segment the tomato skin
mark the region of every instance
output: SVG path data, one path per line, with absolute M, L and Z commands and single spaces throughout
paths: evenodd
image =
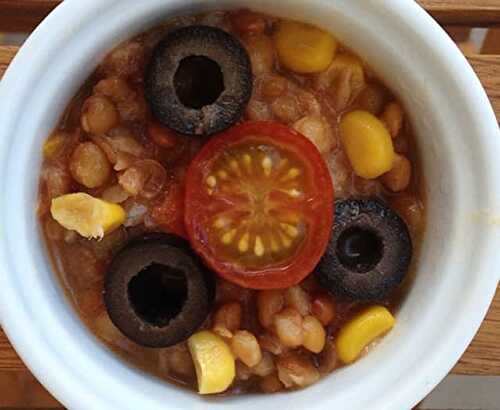
M 332 182 L 328 168 L 322 156 L 313 143 L 297 132 L 280 123 L 255 121 L 243 123 L 211 139 L 202 149 L 190 164 L 186 177 L 185 224 L 189 239 L 194 250 L 201 255 L 207 265 L 225 279 L 245 288 L 258 289 L 277 289 L 286 288 L 299 283 L 312 272 L 326 250 L 333 222 L 334 199 Z M 204 179 L 211 170 L 211 166 L 217 157 L 230 147 L 247 140 L 250 135 L 253 140 L 259 140 L 292 152 L 302 159 L 312 175 L 311 179 L 314 190 L 307 202 L 307 220 L 312 221 L 310 230 L 305 236 L 304 242 L 290 260 L 284 263 L 260 269 L 250 269 L 233 262 L 218 260 L 208 245 L 208 235 L 203 224 L 208 208 L 209 202 L 202 188 Z
M 157 223 L 160 228 L 168 233 L 174 233 L 186 239 L 188 238 L 184 221 L 184 209 L 185 191 L 183 183 L 174 182 L 165 194 L 161 202 L 152 209 L 152 218 Z

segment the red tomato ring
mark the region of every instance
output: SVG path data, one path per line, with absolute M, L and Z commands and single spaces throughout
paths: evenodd
M 332 182 L 328 168 L 323 158 L 312 142 L 297 132 L 281 124 L 273 122 L 245 122 L 211 139 L 202 149 L 189 166 L 186 178 L 185 224 L 192 247 L 200 254 L 208 266 L 224 278 L 243 287 L 255 289 L 268 289 L 285 288 L 297 284 L 312 272 L 324 253 L 329 240 L 333 218 L 334 199 Z

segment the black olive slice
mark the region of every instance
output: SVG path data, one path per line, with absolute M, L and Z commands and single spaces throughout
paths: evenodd
M 198 258 L 190 249 L 186 241 L 174 235 L 155 233 L 135 238 L 114 256 L 105 278 L 104 293 L 105 304 L 112 322 L 129 338 L 138 344 L 149 347 L 167 347 L 185 340 L 197 330 L 206 319 L 212 308 L 215 294 L 215 276 L 203 266 Z
M 182 134 L 205 136 L 225 130 L 238 121 L 250 99 L 252 91 L 251 63 L 247 52 L 240 42 L 230 34 L 220 29 L 207 26 L 189 26 L 171 31 L 155 48 L 145 76 L 145 92 L 152 112 L 156 119 L 168 127 Z
M 335 220 L 331 237 L 327 250 L 315 271 L 320 283 L 334 295 L 344 296 L 359 300 L 380 300 L 387 296 L 389 292 L 399 285 L 408 271 L 412 255 L 412 244 L 408 229 L 404 221 L 392 210 L 377 200 L 347 200 L 336 202 L 335 213 Z

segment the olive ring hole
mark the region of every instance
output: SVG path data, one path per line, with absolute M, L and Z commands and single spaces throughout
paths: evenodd
M 364 227 L 355 226 L 349 228 L 342 232 L 338 239 L 336 252 L 340 261 L 345 267 L 354 272 L 362 274 L 371 271 L 381 261 L 383 254 L 383 240 L 375 231 Z
M 181 271 L 156 263 L 152 263 L 132 278 L 128 285 L 128 297 L 135 312 L 141 319 L 154 326 L 161 327 L 168 325 L 170 321 L 180 313 L 187 299 L 187 280 L 185 274 Z
M 220 96 L 224 90 L 224 77 L 221 69 L 218 63 L 208 57 L 202 56 L 188 56 L 181 60 L 174 76 L 174 87 L 178 98 L 184 106 L 193 109 L 200 109 L 215 102 Z

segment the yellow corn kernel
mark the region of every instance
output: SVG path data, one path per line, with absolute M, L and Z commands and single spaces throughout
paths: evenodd
M 303 346 L 308 350 L 314 353 L 320 353 L 323 349 L 325 345 L 326 339 L 326 333 L 324 328 L 320 321 L 315 317 L 310 315 L 305 317 L 303 321 L 303 336 L 304 334 Z
M 340 122 L 340 137 L 345 150 L 351 164 L 356 174 L 361 177 L 367 179 L 374 179 L 391 170 L 395 155 L 392 139 L 387 129 L 381 121 L 370 113 L 366 111 L 354 111 L 345 115 Z
M 395 319 L 389 311 L 384 306 L 372 306 L 361 313 L 345 325 L 340 331 L 336 341 L 336 346 L 338 355 L 341 361 L 347 364 L 354 362 L 357 359 L 364 348 L 377 338 L 390 330 L 395 325 Z
M 278 56 L 281 64 L 292 71 L 305 74 L 312 73 L 317 73 L 326 70 L 331 63 L 335 55 L 338 44 L 334 37 L 328 33 L 315 27 L 302 23 L 286 21 L 281 23 L 274 37 L 274 41 Z
M 62 146 L 67 136 L 65 133 L 60 132 L 56 132 L 49 137 L 45 142 L 42 149 L 43 154 L 44 158 L 49 158 L 53 156 Z
M 224 340 L 213 332 L 204 330 L 196 333 L 188 339 L 188 346 L 195 366 L 198 383 L 198 390 L 200 394 L 213 394 L 223 392 L 230 386 L 234 379 L 235 375 L 235 360 L 229 347 Z
M 76 193 L 61 196 L 52 200 L 51 209 L 51 213 L 53 218 L 66 229 L 73 230 L 87 238 L 101 238 L 106 234 L 111 232 L 123 224 L 126 218 L 126 214 L 124 210 L 120 205 L 107 202 L 93 197 L 85 193 Z

